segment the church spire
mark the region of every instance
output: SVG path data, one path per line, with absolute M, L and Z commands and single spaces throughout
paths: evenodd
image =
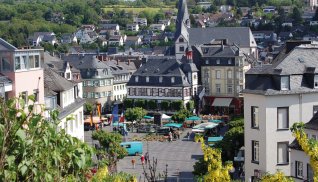
M 179 0 L 178 5 L 178 13 L 176 23 L 176 31 L 175 38 L 178 38 L 183 32 L 187 32 L 186 28 L 190 28 L 190 24 L 191 25 L 188 11 L 187 4 L 186 0 Z

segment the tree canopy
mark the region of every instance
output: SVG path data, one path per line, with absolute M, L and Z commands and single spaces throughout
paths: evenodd
M 43 116 L 43 112 L 36 113 L 34 104 L 26 105 L 22 98 L 10 99 L 6 102 L 0 97 L 0 181 L 64 181 L 68 180 L 75 181 L 85 181 L 85 175 L 90 167 L 92 162 L 93 149 L 83 142 L 67 134 L 64 130 L 57 127 L 59 120 L 57 119 L 58 111 L 52 111 L 50 121 L 46 120 Z M 29 96 L 29 100 L 34 101 L 34 96 Z

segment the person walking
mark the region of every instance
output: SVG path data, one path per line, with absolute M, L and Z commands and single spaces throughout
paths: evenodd
M 149 161 L 149 156 L 148 152 L 146 152 L 145 157 L 145 162 L 146 166 Z
M 131 161 L 133 168 L 134 170 L 135 168 L 135 166 L 136 162 L 134 158 L 131 160 Z
M 171 131 L 169 133 L 169 142 L 172 142 L 172 136 L 173 138 Z
M 141 159 L 140 157 L 142 165 L 144 165 L 145 159 L 144 155 L 141 155 Z
M 190 133 L 188 131 L 187 136 L 188 142 L 190 139 Z

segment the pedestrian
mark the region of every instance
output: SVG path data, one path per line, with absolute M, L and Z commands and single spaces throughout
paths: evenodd
M 135 168 L 135 164 L 136 162 L 134 158 L 131 160 L 131 161 L 133 168 L 134 170 Z
M 149 156 L 148 152 L 146 152 L 145 157 L 145 162 L 146 166 L 149 160 Z
M 191 133 L 187 132 L 187 136 L 188 142 L 190 139 L 190 134 Z
M 172 142 L 172 134 L 170 130 L 169 135 L 169 142 Z
M 140 157 L 142 165 L 144 165 L 145 159 L 144 155 L 140 155 L 142 156 Z
M 178 128 L 177 133 L 177 138 L 179 141 L 180 137 L 180 132 Z

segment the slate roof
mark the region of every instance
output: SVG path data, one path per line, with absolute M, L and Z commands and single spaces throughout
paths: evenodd
M 44 71 L 44 87 L 55 92 L 59 92 L 68 90 L 74 87 L 75 85 L 74 83 L 68 80 L 61 76 L 56 72 L 53 69 L 49 68 L 45 68 Z
M 118 62 L 118 66 L 117 63 L 117 61 L 116 60 L 112 60 L 110 61 L 105 61 L 106 65 L 108 65 L 109 66 L 111 71 L 113 75 L 123 74 L 127 74 L 130 72 L 125 68 L 127 67 L 123 66 L 125 63 L 123 64 L 122 62 Z
M 63 108 L 58 108 L 59 112 L 58 118 L 61 119 L 62 119 L 73 113 L 73 112 L 84 105 L 85 101 L 85 99 L 81 98 L 77 98 L 74 100 L 76 101 L 71 104 Z
M 66 68 L 67 62 L 60 59 L 54 56 L 52 56 L 47 52 L 45 52 L 44 54 L 44 58 L 46 65 L 45 63 L 45 67 L 48 67 L 58 71 L 62 71 L 64 72 Z M 81 72 L 71 64 L 70 65 L 71 71 L 75 73 Z
M 281 56 L 276 62 L 275 59 L 272 65 L 260 67 L 252 68 L 246 73 L 248 74 L 277 74 L 275 70 L 280 69 L 281 69 L 280 75 L 301 74 L 305 73 L 307 68 L 309 67 L 313 67 L 318 68 L 318 47 L 314 47 L 310 45 L 303 45 L 295 48 L 294 50 L 287 54 L 283 54 L 279 55 Z M 315 69 L 315 73 L 318 73 L 318 69 Z
M 197 45 L 210 43 L 213 39 L 228 39 L 228 44 L 230 45 L 234 43 L 241 47 L 249 47 L 253 44 L 254 44 L 256 48 L 256 44 L 249 27 L 214 27 L 210 28 L 190 28 L 188 29 L 189 35 L 189 44 L 192 45 Z
M 200 46 L 196 46 L 197 50 L 200 52 L 202 57 L 235 57 L 238 50 L 235 46 L 228 46 L 226 45 L 222 47 L 221 45 L 198 45 Z
M 264 65 L 251 68 L 246 74 L 246 89 L 243 90 L 243 93 L 247 93 L 267 95 L 299 94 L 300 93 L 318 93 L 318 89 L 310 87 L 306 79 L 305 75 L 310 69 L 312 74 L 318 73 L 318 45 L 313 45 L 308 44 L 296 47 L 288 53 L 284 50 L 280 53 L 274 61 L 272 65 Z M 278 76 L 281 75 L 288 75 L 290 78 L 290 90 L 281 90 L 277 89 L 277 86 L 274 81 L 274 76 Z
M 173 87 L 190 86 L 190 85 L 187 78 L 185 74 L 182 70 L 181 67 L 181 63 L 174 58 L 176 57 L 166 57 L 164 56 L 160 57 L 156 56 L 158 57 L 149 57 L 147 61 L 142 63 L 142 65 L 132 76 L 129 81 L 127 85 L 130 86 L 154 86 L 169 87 Z M 171 77 L 175 77 L 175 81 L 173 84 L 171 81 Z M 135 77 L 138 76 L 138 82 L 135 82 Z M 161 83 L 159 81 L 159 76 L 163 79 Z M 146 82 L 146 77 L 149 77 L 149 82 Z
M 6 41 L 4 39 L 0 38 L 0 51 L 5 51 L 12 50 L 10 51 L 17 50 L 17 48 Z

